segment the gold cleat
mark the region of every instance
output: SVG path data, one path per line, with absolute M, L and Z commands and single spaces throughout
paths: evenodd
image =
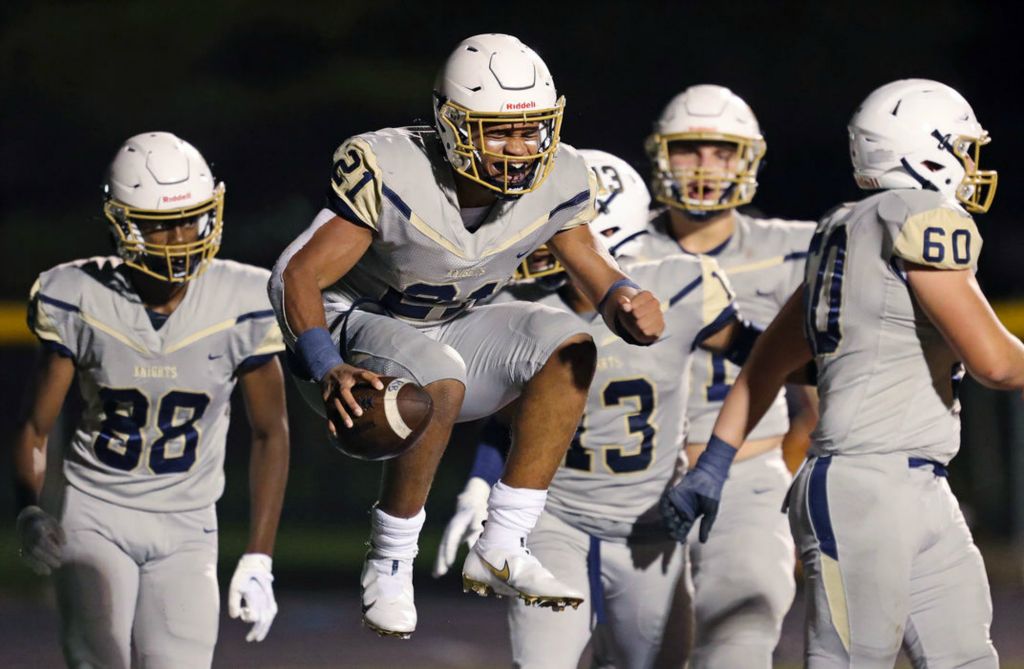
M 524 547 L 517 550 L 492 549 L 486 558 L 474 547 L 467 558 L 463 570 L 463 587 L 465 592 L 474 592 L 481 596 L 503 596 L 518 597 L 527 605 L 548 608 L 554 611 L 563 611 L 568 605 L 576 609 L 583 600 L 582 594 L 558 580 Z
M 583 598 L 567 597 L 549 597 L 533 595 L 519 591 L 515 591 L 509 595 L 519 598 L 528 606 L 536 606 L 542 608 L 548 608 L 555 612 L 560 612 L 571 606 L 575 611 L 583 601 Z M 494 597 L 501 600 L 505 595 L 498 592 L 487 584 L 473 580 L 463 576 L 463 593 L 474 593 L 482 597 Z
M 381 637 L 404 639 L 410 639 L 412 634 L 411 632 L 402 632 L 385 630 L 370 623 L 364 618 L 362 621 L 363 625 L 368 629 L 374 632 Z

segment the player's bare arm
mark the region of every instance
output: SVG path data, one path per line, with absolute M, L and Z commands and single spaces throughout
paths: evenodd
M 727 396 L 714 428 L 714 435 L 730 444 L 741 444 L 754 426 L 759 422 L 791 374 L 803 369 L 812 358 L 803 330 L 803 299 L 804 287 L 800 287 L 790 298 L 774 320 L 757 340 L 732 389 Z
M 559 233 L 550 240 L 549 245 L 553 253 L 566 268 L 574 282 L 592 303 L 599 306 L 602 316 L 610 329 L 618 333 L 623 330 L 639 344 L 648 345 L 657 340 L 664 330 L 664 321 L 659 302 L 652 293 L 641 289 L 632 283 L 594 236 L 589 226 L 582 225 Z
M 249 480 L 251 501 L 250 516 L 250 534 L 246 552 L 272 555 L 283 501 L 289 466 L 289 437 L 282 368 L 275 357 L 267 363 L 241 373 L 239 378 L 252 434 Z
M 229 616 L 253 625 L 246 637 L 247 641 L 262 641 L 267 635 L 278 610 L 273 591 L 272 558 L 289 466 L 289 444 L 282 371 L 278 359 L 274 358 L 267 363 L 240 372 L 239 377 L 252 434 L 250 458 L 250 535 L 246 551 L 241 558 L 229 585 L 228 600 Z
M 39 573 L 45 573 L 60 566 L 60 547 L 64 542 L 63 532 L 55 519 L 37 506 L 45 475 L 47 438 L 56 421 L 75 374 L 73 361 L 54 352 L 43 352 L 39 357 L 29 389 L 27 411 L 16 433 L 13 451 L 15 475 L 16 497 L 19 513 L 17 527 L 23 556 L 32 568 Z
M 289 327 L 299 337 L 308 332 L 319 329 L 326 335 L 326 320 L 320 291 L 336 282 L 350 270 L 369 248 L 373 238 L 371 230 L 335 216 L 316 231 L 310 240 L 289 261 L 283 272 L 285 312 Z M 317 374 L 318 370 L 312 370 L 320 383 L 328 413 L 336 412 L 348 428 L 353 424 L 349 412 L 359 417 L 363 412 L 349 390 L 358 383 L 369 383 L 379 389 L 383 387 L 377 376 L 371 372 L 340 362 Z M 328 429 L 336 436 L 334 421 L 328 420 Z
M 971 270 L 945 271 L 905 262 L 908 282 L 918 302 L 929 318 L 941 332 L 949 345 L 963 362 L 972 376 L 985 386 L 996 389 L 1024 389 L 1024 345 L 1002 325 L 983 294 Z
M 668 530 L 677 540 L 685 541 L 692 525 L 699 517 L 703 516 L 699 536 L 701 543 L 706 542 L 716 515 L 723 485 L 738 447 L 762 418 L 791 374 L 807 365 L 813 358 L 803 332 L 803 300 L 805 287 L 801 286 L 790 298 L 771 324 L 757 340 L 736 381 L 726 398 L 705 451 L 680 484 L 666 493 L 662 500 L 661 511 Z

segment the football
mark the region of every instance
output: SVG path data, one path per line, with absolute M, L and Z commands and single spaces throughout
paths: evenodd
M 415 445 L 428 424 L 432 414 L 432 402 L 428 393 L 420 386 L 408 378 L 380 377 L 385 387 L 380 391 L 365 383 L 352 388 L 352 394 L 363 410 L 362 416 L 352 416 L 354 426 L 348 429 L 333 411 L 329 417 L 336 427 L 338 436 L 333 442 L 340 451 L 354 458 L 371 461 L 386 460 L 400 455 Z

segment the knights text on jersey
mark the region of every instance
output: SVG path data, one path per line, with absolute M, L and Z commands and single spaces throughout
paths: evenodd
M 982 240 L 970 215 L 938 193 L 907 189 L 882 192 L 837 209 L 823 219 L 811 244 L 806 271 L 807 291 L 805 329 L 818 366 L 820 417 L 813 439 L 813 454 L 903 453 L 947 463 L 959 450 L 959 406 L 956 389 L 964 370 L 944 338 L 918 306 L 907 283 L 903 264 L 904 260 L 942 270 L 976 270 Z
M 590 332 L 598 348 L 598 362 L 582 421 L 549 491 L 547 511 L 596 537 L 616 541 L 664 536 L 656 504 L 674 472 L 682 443 L 687 393 L 686 374 L 694 348 L 736 316 L 730 287 L 713 259 L 678 254 L 658 261 L 623 263 L 624 270 L 655 294 L 665 307 L 666 330 L 661 340 L 649 347 L 628 346 L 596 317 L 590 323 Z M 540 303 L 567 309 L 558 295 L 551 295 Z
M 334 170 L 328 192 L 328 207 L 341 217 L 373 229 L 373 243 L 357 264 L 338 283 L 324 291 L 325 309 L 338 312 L 359 297 L 377 300 L 388 312 L 415 325 L 427 325 L 452 318 L 476 302 L 490 297 L 508 281 L 522 259 L 560 231 L 589 222 L 594 216 L 595 180 L 576 150 L 560 143 L 552 172 L 538 189 L 517 198 L 498 199 L 481 224 L 472 233 L 465 228 L 456 199 L 454 178 L 434 130 L 422 127 L 388 129 L 362 134 L 345 141 L 334 155 Z
M 283 349 L 283 341 L 265 292 L 268 271 L 228 260 L 212 260 L 209 269 L 189 283 L 185 298 L 160 328 L 155 330 L 118 257 L 98 257 L 60 265 L 41 274 L 31 291 L 29 324 L 44 346 L 74 360 L 85 407 L 65 453 L 64 471 L 67 482 L 84 492 L 115 504 L 148 511 L 175 512 L 206 507 L 217 500 L 223 489 L 223 462 L 231 393 L 240 370 L 264 363 Z

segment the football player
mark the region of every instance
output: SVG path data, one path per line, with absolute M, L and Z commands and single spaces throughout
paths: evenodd
M 524 265 L 522 276 L 534 278 L 532 295 L 518 286 L 510 293 L 567 312 L 587 325 L 598 348 L 597 370 L 582 421 L 563 463 L 551 485 L 545 509 L 527 545 L 559 579 L 590 595 L 583 606 L 556 618 L 513 601 L 510 610 L 510 628 L 515 667 L 575 667 L 596 625 L 605 624 L 611 647 L 603 653 L 619 667 L 651 667 L 658 657 L 664 627 L 679 576 L 685 564 L 684 548 L 665 533 L 657 506 L 674 473 L 683 439 L 690 361 L 697 346 L 741 362 L 758 331 L 739 320 L 727 282 L 711 257 L 675 253 L 648 262 L 630 262 L 631 248 L 645 236 L 650 198 L 642 178 L 624 161 L 601 151 L 581 151 L 602 186 L 597 204 L 600 213 L 590 225 L 632 276 L 643 280 L 667 307 L 665 337 L 651 348 L 637 350 L 620 341 L 597 316 L 593 306 L 558 266 L 546 267 L 538 251 Z M 435 566 L 435 575 L 443 575 L 453 563 L 461 541 L 472 545 L 481 530 L 488 488 L 501 472 L 501 456 L 493 441 L 502 442 L 500 431 L 480 445 L 475 466 L 443 538 Z M 671 646 L 679 647 L 677 633 Z
M 656 200 L 666 206 L 651 223 L 659 233 L 644 237 L 645 254 L 656 257 L 681 250 L 713 256 L 730 279 L 741 313 L 759 326 L 766 326 L 801 282 L 808 244 L 815 228 L 811 222 L 755 218 L 736 211 L 755 197 L 759 168 L 767 147 L 751 107 L 727 88 L 716 85 L 694 85 L 673 98 L 665 108 L 646 144 L 652 165 L 652 189 Z M 792 479 L 782 455 L 782 442 L 789 426 L 785 393 L 780 391 L 768 412 L 743 443 L 724 489 L 717 532 L 710 538 L 691 535 L 688 542 L 694 591 L 695 639 L 690 665 L 697 669 L 721 667 L 770 668 L 784 617 L 794 598 L 794 547 L 785 516 L 778 511 Z M 684 462 L 695 463 L 709 440 L 714 419 L 740 368 L 720 353 L 703 352 L 695 356 L 692 368 Z M 756 554 L 746 547 L 758 545 Z
M 217 522 L 214 504 L 224 490 L 223 461 L 232 388 L 241 385 L 253 434 L 250 469 L 251 519 L 249 544 L 236 569 L 229 590 L 229 614 L 254 624 L 246 640 L 263 641 L 277 612 L 272 586 L 272 554 L 288 470 L 288 436 L 282 372 L 276 356 L 285 347 L 263 288 L 268 271 L 215 257 L 221 243 L 224 184 L 216 183 L 204 158 L 192 145 L 165 131 L 132 136 L 120 148 L 107 172 L 104 209 L 119 257 L 96 257 L 60 265 L 41 274 L 32 288 L 28 322 L 44 348 L 29 391 L 30 408 L 15 438 L 15 465 L 20 505 L 17 526 L 23 556 L 39 574 L 55 573 L 64 656 L 71 667 L 130 667 L 132 644 L 141 667 L 209 667 L 218 629 Z M 47 439 L 75 375 L 86 406 L 64 455 L 63 475 L 66 482 L 62 507 L 53 515 L 37 506 L 45 471 Z
M 594 367 L 594 346 L 586 325 L 566 312 L 526 303 L 473 306 L 505 285 L 522 259 L 546 242 L 577 280 L 612 330 L 634 345 L 655 342 L 664 325 L 658 301 L 625 276 L 585 225 L 594 215 L 594 183 L 579 153 L 558 141 L 564 106 L 545 64 L 534 51 L 510 35 L 490 34 L 468 38 L 458 45 L 440 72 L 434 95 L 435 126 L 386 129 L 351 137 L 337 151 L 325 209 L 277 261 L 270 290 L 287 341 L 293 349 L 302 393 L 317 410 L 348 426 L 360 410 L 348 390 L 358 381 L 381 385 L 377 374 L 413 378 L 432 396 L 433 418 L 415 448 L 385 464 L 380 499 L 372 514 L 370 548 L 362 575 L 364 623 L 382 635 L 408 637 L 416 627 L 412 571 L 427 493 L 454 423 L 488 416 L 520 395 L 513 451 L 505 474 L 490 494 L 488 526 L 464 565 L 464 584 L 476 590 L 519 596 L 552 608 L 579 604 L 583 594 L 554 578 L 525 548 L 525 539 L 541 514 L 548 487 L 579 421 Z
M 735 449 L 770 406 L 787 374 L 815 361 L 822 411 L 807 461 L 797 476 L 789 500 L 790 521 L 807 577 L 808 606 L 806 663 L 810 667 L 891 667 L 903 643 L 915 666 L 997 667 L 998 659 L 989 637 L 992 609 L 985 567 L 946 479 L 948 463 L 958 451 L 960 432 L 957 388 L 965 366 L 986 387 L 1024 389 L 1024 346 L 1000 324 L 974 278 L 982 241 L 971 215 L 988 210 L 995 192 L 996 173 L 979 169 L 980 147 L 990 141 L 967 101 L 954 89 L 934 81 L 915 79 L 892 82 L 871 93 L 855 112 L 849 126 L 850 149 L 856 183 L 872 193 L 858 202 L 842 204 L 822 219 L 812 241 L 804 281 L 765 333 L 727 398 L 703 456 L 668 498 L 683 526 L 703 514 L 702 532 L 708 532 Z

